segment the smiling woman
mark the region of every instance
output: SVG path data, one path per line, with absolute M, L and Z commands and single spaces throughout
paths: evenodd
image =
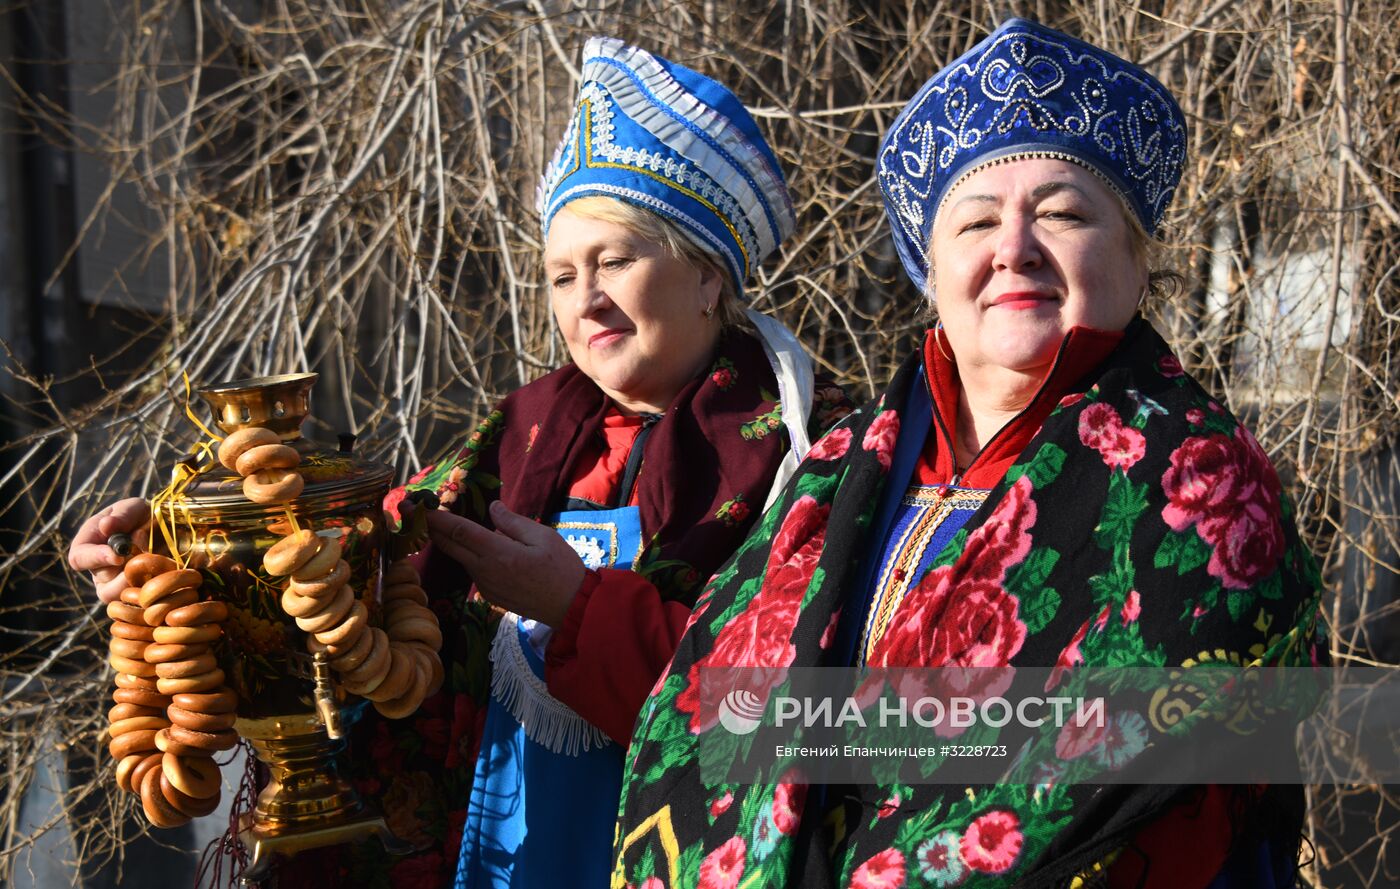
M 760 677 L 808 666 L 1048 668 L 1045 692 L 1061 693 L 1084 675 L 1074 667 L 1298 666 L 1319 664 L 1316 566 L 1299 539 L 1278 477 L 1255 438 L 1191 378 L 1137 309 L 1153 282 L 1144 248 L 1163 217 L 1186 160 L 1185 119 L 1170 94 L 1145 71 L 1114 55 L 1034 23 L 1013 18 L 930 80 L 908 104 L 883 139 L 876 170 L 903 268 L 935 304 L 940 321 L 881 394 L 817 443 L 767 520 L 708 590 L 636 730 L 618 825 L 613 885 L 684 886 L 687 862 L 729 886 L 1102 886 L 1158 889 L 1292 885 L 1301 818 L 1301 787 L 1134 785 L 1111 773 L 1130 768 L 1166 782 L 1163 752 L 1184 741 L 1193 760 L 1293 735 L 1286 721 L 1245 737 L 1208 735 L 1209 720 L 1178 724 L 1143 706 L 1115 709 L 1111 728 L 1087 738 L 1046 728 L 995 739 L 1016 752 L 1000 784 L 954 784 L 937 757 L 880 765 L 882 778 L 899 770 L 900 783 L 808 787 L 798 769 L 767 768 L 757 750 L 729 772 L 724 789 L 704 785 L 705 755 L 729 750 L 699 687 L 710 668 L 763 668 Z
M 1053 366 L 1062 343 L 1074 327 L 1106 331 L 1123 331 L 1140 305 L 1149 280 L 1144 258 L 1132 246 L 1132 232 L 1122 201 L 1082 165 L 1056 159 L 1028 158 L 983 166 L 951 190 L 937 216 L 929 248 L 932 297 L 966 397 L 960 402 L 962 434 L 954 441 L 960 467 L 968 466 L 983 444 L 1026 406 Z

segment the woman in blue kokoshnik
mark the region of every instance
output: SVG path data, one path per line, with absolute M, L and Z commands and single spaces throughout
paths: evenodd
M 745 281 L 793 230 L 795 215 L 778 163 L 750 115 L 726 88 L 699 74 L 614 39 L 593 38 L 585 46 L 578 103 L 538 192 L 548 293 L 572 363 L 512 393 L 444 458 L 389 495 L 385 506 L 396 520 L 410 491 L 434 490 L 444 508 L 425 515 L 430 544 L 418 558 L 425 587 L 444 627 L 445 686 L 412 717 L 396 723 L 370 712 L 351 736 L 351 772 L 361 790 L 416 852 L 395 860 L 374 843 L 303 854 L 283 867 L 283 884 L 302 886 L 600 887 L 606 885 L 624 752 L 641 704 L 670 657 L 702 585 L 743 541 L 778 481 L 790 474 L 813 440 L 851 409 L 839 387 L 814 378 L 811 361 L 781 323 L 743 307 Z M 104 536 L 145 521 L 142 501 L 125 501 L 85 524 L 70 555 L 75 568 L 94 571 L 101 594 L 114 584 Z
M 1254 437 L 1191 377 L 1138 310 L 1160 276 L 1148 268 L 1149 249 L 1186 163 L 1187 123 L 1171 94 L 1145 71 L 1105 51 L 1032 22 L 1013 18 L 930 80 L 909 102 L 882 141 L 876 170 L 901 261 L 940 319 L 882 394 L 821 438 L 747 541 L 702 593 L 673 660 L 643 709 L 630 749 L 615 848 L 613 887 L 711 889 L 842 886 L 857 889 L 999 885 L 1053 886 L 1228 887 L 1293 885 L 1301 817 L 1301 786 L 1092 784 L 1057 780 L 1075 769 L 1107 770 L 1150 761 L 1167 731 L 1159 713 L 1117 710 L 1096 734 L 1071 721 L 1057 731 L 1045 770 L 1022 783 L 831 786 L 805 783 L 801 771 L 766 773 L 756 764 L 750 781 L 718 783 L 702 774 L 701 747 L 722 726 L 701 700 L 700 679 L 706 668 L 766 668 L 769 678 L 795 667 L 1048 667 L 1047 693 L 1099 666 L 1317 665 L 1318 573 L 1295 528 L 1278 476 Z

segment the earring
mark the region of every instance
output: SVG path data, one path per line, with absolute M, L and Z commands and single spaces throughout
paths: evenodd
M 703 314 L 706 319 L 710 319 L 714 314 L 715 310 L 715 306 L 712 304 L 705 307 Z
M 944 350 L 942 343 L 942 337 L 939 335 L 944 333 L 944 328 L 940 320 L 937 324 L 934 330 L 935 345 L 942 356 L 951 363 L 956 363 L 954 359 Z

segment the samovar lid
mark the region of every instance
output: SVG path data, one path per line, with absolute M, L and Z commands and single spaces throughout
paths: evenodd
M 319 375 L 313 372 L 248 378 L 220 383 L 200 389 L 199 393 L 212 408 L 216 424 L 227 434 L 246 427 L 257 426 L 269 428 L 288 441 L 300 438 L 300 426 L 309 414 L 309 393 Z
M 262 426 L 272 430 L 301 454 L 302 462 L 297 468 L 306 485 L 298 500 L 349 495 L 374 488 L 386 488 L 393 476 L 393 469 L 386 465 L 358 457 L 348 446 L 354 436 L 343 436 L 341 449 L 320 446 L 302 437 L 300 427 L 308 415 L 310 390 L 318 376 L 315 372 L 239 379 L 198 389 L 199 393 L 211 407 L 216 423 L 225 435 L 250 426 Z M 217 462 L 206 468 L 182 490 L 183 495 L 196 504 L 227 508 L 241 506 L 260 511 L 266 508 L 246 500 L 242 492 L 242 477 Z

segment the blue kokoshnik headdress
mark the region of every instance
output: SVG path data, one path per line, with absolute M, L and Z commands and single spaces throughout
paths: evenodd
M 553 217 L 569 201 L 594 194 L 613 197 L 651 210 L 671 222 L 704 251 L 722 258 L 741 296 L 747 276 L 795 229 L 795 215 L 778 162 L 745 107 L 729 90 L 709 78 L 613 38 L 594 37 L 585 44 L 581 87 L 574 115 L 538 190 L 537 207 L 546 237 Z
M 1074 162 L 1096 174 L 1122 198 L 1150 234 L 1157 229 L 1183 172 L 1186 146 L 1185 115 L 1167 89 L 1143 69 L 1101 49 L 1031 21 L 1013 18 L 929 80 L 905 107 L 882 141 L 876 170 L 900 258 L 911 279 L 924 290 L 928 271 L 927 249 L 935 216 L 952 188 L 986 164 L 1027 157 L 1052 157 Z

